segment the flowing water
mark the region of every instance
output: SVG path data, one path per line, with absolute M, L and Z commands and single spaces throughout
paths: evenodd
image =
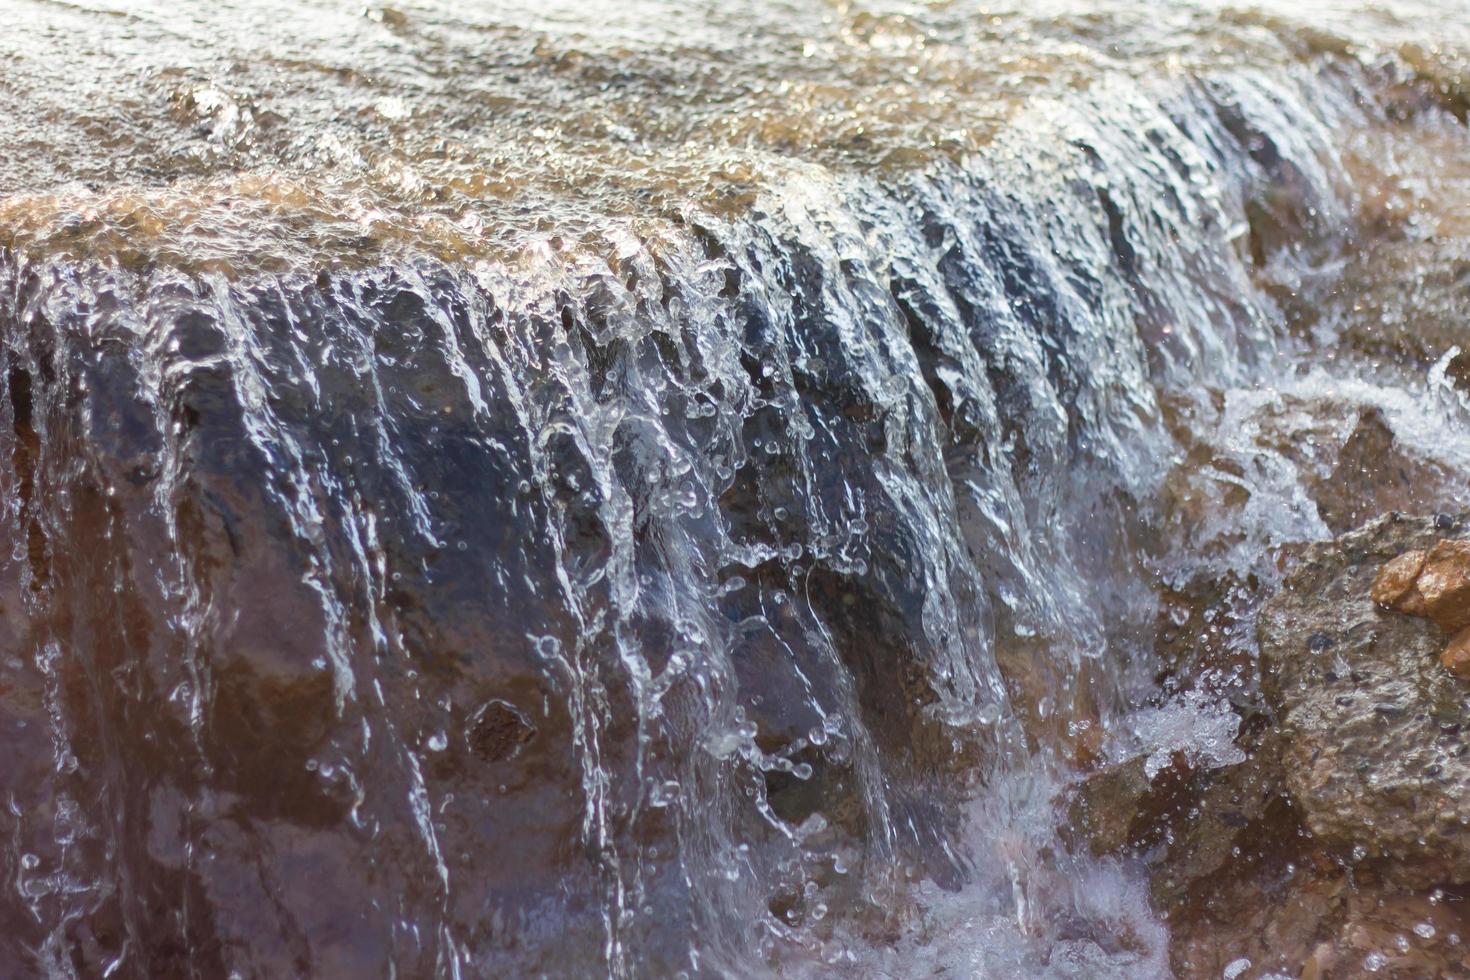
M 1169 976 L 1171 922 L 1151 903 L 1142 868 L 1068 843 L 1063 796 L 1087 766 L 1141 756 L 1153 771 L 1178 755 L 1204 770 L 1233 763 L 1255 699 L 1249 610 L 1229 584 L 1269 582 L 1281 543 L 1322 538 L 1392 506 L 1470 507 L 1470 10 L 1459 0 L 1274 4 L 844 0 L 415 3 L 0 0 L 0 610 L 0 958 L 16 977 Z M 1413 487 L 1378 498 L 1344 485 L 1340 463 L 1373 427 L 1388 434 Z

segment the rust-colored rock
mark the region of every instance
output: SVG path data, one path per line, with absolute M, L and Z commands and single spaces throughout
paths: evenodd
M 1438 543 L 1430 550 L 1418 575 L 1415 588 L 1423 600 L 1424 614 L 1447 632 L 1470 627 L 1470 542 L 1459 540 L 1446 540 Z
M 1441 655 L 1441 662 L 1446 669 L 1465 680 L 1470 680 L 1470 626 L 1459 631 Z
M 1412 615 L 1430 619 L 1445 631 L 1457 634 L 1440 656 L 1443 666 L 1459 677 L 1470 681 L 1470 540 L 1441 540 L 1428 550 L 1414 550 L 1403 553 L 1385 564 L 1374 581 L 1371 590 L 1372 598 L 1379 606 Z
M 1384 608 L 1392 609 L 1412 615 L 1423 615 L 1423 599 L 1415 587 L 1428 555 L 1427 551 L 1415 550 L 1402 554 L 1385 564 L 1372 585 L 1371 593 L 1373 601 Z

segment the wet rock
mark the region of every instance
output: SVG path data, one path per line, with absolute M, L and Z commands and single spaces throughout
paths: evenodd
M 1419 370 L 1429 370 L 1453 348 L 1470 349 L 1470 332 L 1465 315 L 1470 306 L 1470 292 L 1465 289 L 1465 278 L 1470 269 L 1470 252 L 1463 237 L 1434 240 L 1407 240 L 1385 244 L 1363 253 L 1345 272 L 1345 285 L 1355 297 L 1359 315 L 1344 322 L 1340 344 L 1365 355 Z M 1470 357 L 1463 353 L 1448 359 L 1445 376 L 1463 391 L 1470 382 Z M 1422 275 L 1407 274 L 1416 265 L 1434 270 Z
M 1203 588 L 1183 584 L 1194 571 L 1169 569 L 1169 587 L 1204 596 L 1220 588 L 1220 571 L 1239 573 L 1251 567 L 1253 557 L 1281 542 L 1344 533 L 1385 512 L 1421 513 L 1470 507 L 1470 489 L 1459 475 L 1457 459 L 1470 448 L 1453 428 L 1440 429 L 1433 412 L 1409 407 L 1384 388 L 1346 389 L 1309 376 L 1297 384 L 1269 390 L 1230 390 L 1209 407 L 1179 406 L 1169 424 L 1189 450 L 1165 480 L 1160 492 L 1165 532 L 1210 572 L 1202 577 Z
M 1218 769 L 1193 768 L 1179 755 L 1150 779 L 1141 756 L 1099 770 L 1080 783 L 1068 803 L 1067 823 L 1074 835 L 1073 846 L 1085 846 L 1095 855 L 1131 853 L 1141 856 L 1149 871 L 1150 893 L 1155 909 L 1168 914 L 1195 909 L 1215 893 L 1215 877 L 1233 864 L 1244 843 L 1272 832 L 1261 828 L 1287 822 L 1295 826 L 1282 790 L 1273 747 L 1265 747 L 1243 763 Z
M 1254 710 L 1259 699 L 1254 684 L 1253 626 L 1255 613 L 1266 592 L 1256 575 L 1198 574 L 1172 588 L 1161 590 L 1154 649 L 1161 666 L 1160 680 L 1177 690 L 1192 689 L 1211 676 L 1229 676 L 1243 679 L 1240 687 L 1230 687 L 1225 696 L 1244 712 Z
M 1275 747 L 1268 744 L 1245 762 L 1203 775 L 1195 783 L 1189 805 L 1179 809 L 1178 818 L 1162 834 L 1168 850 L 1156 856 L 1149 887 L 1155 909 L 1171 913 L 1196 907 L 1215 893 L 1214 878 L 1223 870 L 1229 868 L 1254 839 L 1294 830 L 1294 817 L 1283 793 L 1281 775 L 1274 763 Z
M 1401 555 L 1386 564 L 1374 582 L 1371 595 L 1378 604 L 1407 614 L 1429 618 L 1446 631 L 1457 631 L 1470 625 L 1470 542 L 1444 539 L 1429 550 L 1412 550 Z
M 1441 665 L 1458 677 L 1470 680 L 1470 547 L 1463 541 L 1448 540 L 1437 543 L 1431 550 L 1411 550 L 1386 563 L 1373 583 L 1371 594 L 1375 602 L 1386 609 L 1431 619 L 1443 628 L 1456 634 L 1440 656 Z M 1445 523 L 1437 518 L 1436 527 L 1443 527 Z
M 1423 610 L 1422 598 L 1417 595 L 1414 588 L 1427 556 L 1425 551 L 1415 550 L 1404 553 L 1385 564 L 1374 582 L 1370 593 L 1374 601 L 1381 606 L 1397 609 L 1412 615 L 1421 615 Z
M 1441 541 L 1430 551 L 1416 583 L 1417 590 L 1423 598 L 1426 615 L 1444 630 L 1454 631 L 1470 626 L 1470 541 Z
M 1441 655 L 1441 663 L 1448 670 L 1463 679 L 1470 680 L 1470 626 L 1458 632 L 1450 644 Z
M 472 748 L 477 755 L 492 761 L 499 761 L 514 758 L 535 735 L 536 730 L 523 713 L 508 703 L 500 700 L 491 700 L 472 716 L 468 737 Z
M 1470 880 L 1470 753 L 1459 727 L 1470 710 L 1470 692 L 1438 662 L 1444 636 L 1430 621 L 1384 612 L 1374 597 L 1391 597 L 1400 606 L 1419 601 L 1403 585 L 1411 576 L 1426 608 L 1445 609 L 1458 588 L 1450 572 L 1465 549 L 1464 531 L 1450 537 L 1434 518 L 1405 519 L 1390 515 L 1331 542 L 1307 546 L 1298 553 L 1279 593 L 1265 604 L 1259 624 L 1263 691 L 1279 719 L 1284 779 L 1312 835 L 1356 859 L 1387 857 L 1387 873 L 1403 881 Z M 1418 558 L 1401 555 L 1424 551 L 1424 567 L 1414 571 Z M 1436 572 L 1426 581 L 1431 561 Z
M 1122 850 L 1133 840 L 1132 826 L 1144 810 L 1153 783 L 1145 773 L 1144 758 L 1136 757 L 1128 761 L 1110 766 L 1091 775 L 1080 785 L 1068 804 L 1068 825 L 1095 854 L 1101 855 Z
M 1462 893 L 1451 890 L 1414 891 L 1399 888 L 1371 874 L 1352 873 L 1315 852 L 1294 847 L 1288 839 L 1286 847 L 1266 851 L 1267 862 L 1251 858 L 1239 862 L 1245 873 L 1229 875 L 1214 883 L 1207 906 L 1198 917 L 1173 919 L 1173 973 L 1180 978 L 1218 978 L 1244 959 L 1251 965 L 1238 976 L 1252 978 L 1286 975 L 1311 980 L 1353 980 L 1366 976 L 1414 978 L 1465 977 L 1463 937 L 1469 931 Z
M 1426 512 L 1453 495 L 1454 475 L 1440 463 L 1420 456 L 1400 442 L 1383 411 L 1374 405 L 1361 409 L 1356 426 L 1341 447 L 1331 471 L 1311 483 L 1310 490 L 1322 520 L 1334 534 L 1357 528 L 1373 517 L 1395 510 L 1412 513 Z

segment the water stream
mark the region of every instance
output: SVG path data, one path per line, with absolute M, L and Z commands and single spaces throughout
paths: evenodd
M 1160 636 L 1230 604 L 1230 584 L 1269 581 L 1281 543 L 1324 538 L 1386 508 L 1333 496 L 1337 464 L 1364 426 L 1386 429 L 1434 507 L 1469 506 L 1470 14 L 1459 2 L 1307 5 L 831 2 L 442 4 L 0 2 L 0 294 L 0 824 L 0 959 L 45 977 L 1170 976 L 1169 923 L 1151 904 L 1142 868 L 1066 842 L 1064 792 L 1100 760 L 1229 765 L 1254 696 L 1249 608 L 1207 627 L 1170 663 Z

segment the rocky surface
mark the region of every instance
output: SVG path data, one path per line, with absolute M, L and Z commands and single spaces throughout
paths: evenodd
M 1149 775 L 1142 757 L 1114 761 L 1089 774 L 1069 800 L 1067 817 L 1079 848 L 1141 860 L 1148 869 L 1152 904 L 1170 923 L 1172 969 L 1180 977 L 1467 977 L 1465 942 L 1470 930 L 1470 686 L 1458 674 L 1470 661 L 1470 628 L 1447 634 L 1461 619 L 1462 558 L 1470 554 L 1470 520 L 1448 516 L 1409 518 L 1390 513 L 1334 540 L 1296 547 L 1283 554 L 1281 586 L 1259 607 L 1259 699 L 1235 705 L 1243 721 L 1236 743 L 1249 754 L 1245 761 L 1221 767 L 1199 766 L 1179 755 Z
M 1289 836 L 1240 864 L 1239 870 L 1212 881 L 1205 907 L 1192 918 L 1176 923 L 1173 932 L 1173 966 L 1176 977 L 1236 977 L 1240 980 L 1298 977 L 1308 980 L 1359 980 L 1364 977 L 1445 980 L 1470 976 L 1465 964 L 1467 927 L 1464 893 L 1446 890 L 1424 892 L 1392 886 L 1369 872 L 1344 870 Z
M 1263 608 L 1259 628 L 1263 689 L 1278 714 L 1284 749 L 1281 761 L 1289 791 L 1304 814 L 1305 824 L 1322 843 L 1346 848 L 1353 855 L 1391 858 L 1398 874 L 1435 882 L 1470 880 L 1470 747 L 1463 729 L 1470 721 L 1470 687 L 1439 663 L 1445 635 L 1429 621 L 1385 611 L 1375 603 L 1370 589 L 1381 568 L 1406 552 L 1423 549 L 1436 556 L 1437 569 L 1463 546 L 1465 522 L 1444 517 L 1407 519 L 1389 515 L 1330 543 L 1307 546 L 1280 592 Z M 1424 608 L 1440 610 L 1448 592 L 1438 586 L 1428 559 L 1416 580 L 1429 589 Z

